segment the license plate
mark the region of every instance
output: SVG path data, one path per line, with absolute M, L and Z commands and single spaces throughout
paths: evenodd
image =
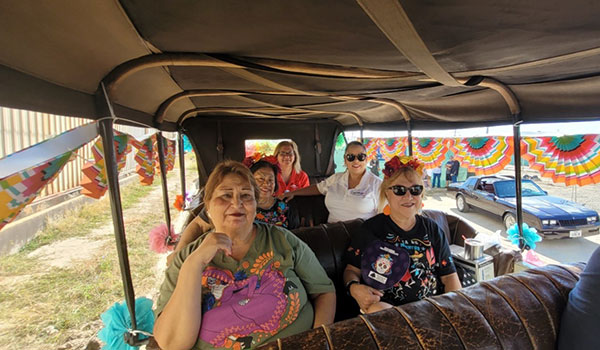
M 582 230 L 572 230 L 574 231 L 569 231 L 569 234 L 571 238 L 580 237 L 582 236 Z

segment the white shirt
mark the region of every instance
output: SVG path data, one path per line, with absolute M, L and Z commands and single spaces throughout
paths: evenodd
M 343 173 L 337 173 L 332 175 L 323 181 L 317 184 L 317 188 L 325 197 L 325 204 L 329 212 L 328 223 L 351 220 L 358 218 L 368 219 L 377 214 L 379 191 L 382 180 L 367 170 L 362 177 L 360 183 L 354 189 L 348 189 L 348 183 L 349 175 L 347 171 Z

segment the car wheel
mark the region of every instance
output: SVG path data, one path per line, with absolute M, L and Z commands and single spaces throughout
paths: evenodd
M 465 199 L 464 196 L 460 195 L 459 194 L 456 198 L 456 203 L 457 209 L 461 212 L 467 212 L 470 210 L 470 206 L 467 204 Z
M 506 215 L 505 213 L 503 220 L 506 231 L 512 227 L 516 222 L 516 217 L 511 213 L 507 213 Z

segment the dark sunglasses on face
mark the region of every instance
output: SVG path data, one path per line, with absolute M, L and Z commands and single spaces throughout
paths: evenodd
M 362 162 L 363 161 L 367 158 L 367 155 L 365 153 L 361 153 L 357 155 L 351 154 L 346 154 L 345 157 L 348 162 L 352 162 L 356 159 L 357 159 Z
M 422 194 L 424 187 L 421 185 L 414 185 L 410 187 L 406 187 L 401 185 L 396 185 L 388 188 L 389 189 L 391 189 L 393 193 L 397 196 L 404 196 L 408 191 L 413 196 L 417 196 L 421 194 Z

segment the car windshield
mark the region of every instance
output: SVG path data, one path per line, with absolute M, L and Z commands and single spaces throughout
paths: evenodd
M 505 181 L 498 181 L 494 183 L 495 190 L 498 197 L 516 197 L 515 186 L 515 181 L 511 180 Z M 538 196 L 542 196 L 547 195 L 540 187 L 530 180 L 522 180 L 522 196 L 525 197 Z

